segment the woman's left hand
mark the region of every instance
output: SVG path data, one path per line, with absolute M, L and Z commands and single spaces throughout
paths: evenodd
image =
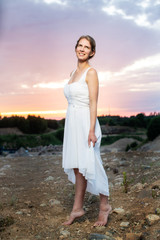
M 89 133 L 88 140 L 88 144 L 90 148 L 91 144 L 91 141 L 93 143 L 93 147 L 94 147 L 96 142 L 97 142 L 97 138 L 94 132 L 90 131 Z

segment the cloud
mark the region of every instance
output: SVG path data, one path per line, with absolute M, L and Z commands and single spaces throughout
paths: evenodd
M 115 74 L 118 76 L 119 75 L 123 75 L 127 73 L 128 72 L 139 71 L 143 70 L 143 72 L 151 72 L 151 70 L 156 68 L 159 69 L 160 69 L 160 53 L 152 56 L 150 56 L 146 58 L 135 61 L 132 65 L 125 67 L 119 74 Z
M 125 1 L 121 0 L 119 1 L 113 0 L 109 2 L 106 1 L 105 6 L 101 9 L 109 15 L 114 16 L 118 16 L 125 20 L 129 20 L 132 21 L 139 26 L 159 30 L 160 28 L 160 21 L 159 17 L 160 7 L 160 2 L 156 0 L 148 1 L 150 0 L 133 1 Z
M 50 4 L 56 3 L 57 4 L 62 5 L 66 5 L 67 3 L 67 1 L 61 0 L 43 0 L 45 3 Z M 36 2 L 37 2 L 41 0 L 36 0 Z
M 120 91 L 142 92 L 146 91 L 151 92 L 155 92 L 160 91 L 160 78 L 159 80 L 160 72 L 160 54 L 158 54 L 142 59 L 140 59 L 129 65 L 123 68 L 118 72 L 100 72 L 99 75 L 100 83 L 104 86 L 110 85 L 117 86 L 117 84 L 120 89 Z
M 62 82 L 53 82 L 43 83 L 45 82 L 41 83 L 35 84 L 34 83 L 33 88 L 41 88 L 46 89 L 44 88 L 55 89 L 64 88 L 64 84 L 68 82 L 68 79 L 67 79 Z

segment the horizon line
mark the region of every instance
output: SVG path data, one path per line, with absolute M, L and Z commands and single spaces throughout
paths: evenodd
M 37 115 L 41 117 L 44 115 L 55 115 L 50 119 L 53 119 L 54 116 L 57 119 L 60 119 L 65 118 L 66 110 L 49 110 L 47 111 L 25 111 L 19 112 L 21 111 L 15 112 L 0 112 L 0 116 L 1 118 L 5 117 L 16 116 L 22 116 L 27 117 L 28 115 L 32 115 L 37 116 Z M 141 112 L 134 113 L 122 114 L 113 114 L 109 113 L 103 114 L 105 113 L 97 114 L 97 117 L 108 116 L 113 116 L 128 117 L 135 116 L 141 113 L 142 113 L 146 116 L 153 115 L 159 115 L 160 113 L 160 112 L 153 111 L 155 112 L 146 113 L 141 111 Z

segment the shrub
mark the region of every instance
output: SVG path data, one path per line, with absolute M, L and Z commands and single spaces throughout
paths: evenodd
M 127 153 L 130 149 L 130 145 L 128 143 L 125 150 Z
M 132 148 L 136 148 L 138 145 L 136 141 L 135 141 L 131 143 L 130 146 Z
M 127 144 L 125 151 L 127 152 L 128 151 L 131 149 L 135 149 L 138 145 L 136 141 L 132 142 L 131 144 Z
M 64 127 L 65 123 L 65 119 L 62 119 L 58 121 L 59 127 L 65 128 Z
M 58 130 L 57 130 L 55 134 L 56 138 L 62 142 L 63 142 L 64 129 L 62 128 Z
M 151 120 L 148 127 L 147 131 L 147 135 L 148 139 L 152 141 L 153 140 L 159 135 L 160 135 L 160 116 L 157 116 L 152 119 Z
M 47 127 L 47 121 L 43 118 L 39 117 L 41 116 L 36 117 L 34 116 L 28 115 L 28 118 L 27 119 L 29 123 L 29 132 L 35 134 L 44 133 L 46 131 Z
M 47 121 L 48 127 L 49 128 L 54 129 L 58 129 L 59 125 L 57 121 L 55 120 L 49 119 L 45 120 Z
M 62 140 L 61 142 L 60 140 L 56 138 L 55 133 L 48 133 L 50 134 L 45 134 L 41 135 L 41 145 L 48 145 L 52 144 L 53 145 L 57 145 L 62 144 Z

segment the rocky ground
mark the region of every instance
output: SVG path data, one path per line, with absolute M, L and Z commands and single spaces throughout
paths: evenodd
M 94 228 L 93 226 L 98 214 L 98 210 L 99 198 L 88 193 L 86 194 L 84 208 L 87 214 L 80 219 L 75 221 L 71 226 L 63 226 L 62 224 L 66 219 L 72 208 L 74 193 L 74 187 L 68 180 L 61 167 L 62 156 L 59 148 L 56 154 L 50 153 L 43 151 L 39 155 L 33 151 L 25 154 L 22 157 L 13 155 L 9 155 L 5 157 L 0 156 L 0 240 L 34 240 L 38 239 L 43 240 L 47 239 L 52 240 L 64 239 L 71 240 L 89 240 L 97 239 L 120 240 L 160 240 L 160 152 L 102 152 L 101 156 L 103 160 L 104 166 L 109 179 L 110 187 L 110 204 L 112 205 L 113 211 L 109 218 L 108 224 L 104 227 L 98 227 Z

